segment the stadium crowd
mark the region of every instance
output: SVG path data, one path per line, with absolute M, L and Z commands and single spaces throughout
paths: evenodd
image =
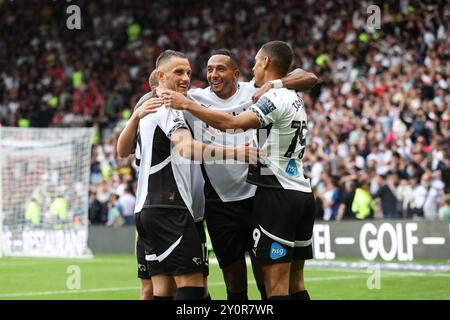
M 235 0 L 183 1 L 75 1 L 81 8 L 82 30 L 69 30 L 66 26 L 66 1 L 0 1 L 0 124 L 4 126 L 44 127 L 93 126 L 98 128 L 92 151 L 90 209 L 91 222 L 116 226 L 132 222 L 129 218 L 136 178 L 133 159 L 120 159 L 114 150 L 117 138 L 138 99 L 149 90 L 147 79 L 160 52 L 168 48 L 186 52 L 192 62 L 192 87 L 207 87 L 205 68 L 212 49 L 227 48 L 233 51 L 239 59 L 242 80 L 252 80 L 252 59 L 261 43 L 276 39 L 287 41 L 292 45 L 296 56 L 296 66 L 315 73 L 322 81 L 308 93 L 300 93 L 307 107 L 310 138 L 304 160 L 306 174 L 310 176 L 318 202 L 317 218 L 328 220 L 352 218 L 392 218 L 423 217 L 427 219 L 450 218 L 450 88 L 450 4 L 446 1 L 374 1 L 381 8 L 381 24 L 379 29 L 367 28 L 369 2 L 361 1 L 239 1 Z

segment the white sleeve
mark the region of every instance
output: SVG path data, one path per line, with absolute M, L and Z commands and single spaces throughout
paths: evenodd
M 176 132 L 180 128 L 184 128 L 189 129 L 185 121 L 183 113 L 181 111 L 172 109 L 173 108 L 168 108 L 163 106 L 159 117 L 157 118 L 159 126 L 170 140 L 172 134 Z
M 274 102 L 275 98 L 275 93 L 271 90 L 263 95 L 256 103 L 250 107 L 250 110 L 254 112 L 258 118 L 261 124 L 261 127 L 264 127 L 278 120 L 281 112 L 280 108 L 277 108 Z

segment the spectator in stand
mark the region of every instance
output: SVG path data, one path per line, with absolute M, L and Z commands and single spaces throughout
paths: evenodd
M 88 212 L 89 222 L 92 224 L 103 224 L 106 222 L 106 218 L 103 207 L 99 200 L 97 199 L 95 191 L 90 191 L 89 194 L 89 207 Z
M 445 219 L 449 220 L 450 218 L 450 195 L 448 194 L 444 196 L 441 201 L 441 205 L 438 214 L 440 220 L 444 220 Z
M 123 211 L 123 210 L 118 200 L 119 196 L 116 194 L 111 194 L 109 200 L 107 204 L 108 209 L 106 226 L 109 227 L 119 227 L 123 225 L 124 224 Z
M 380 205 L 382 210 L 383 218 L 394 219 L 401 218 L 401 206 L 397 194 L 397 184 L 398 179 L 395 173 L 390 172 L 385 176 L 381 176 L 382 182 L 380 187 L 377 192 L 373 195 L 374 199 L 379 199 Z
M 238 57 L 242 80 L 251 80 L 252 57 L 261 43 L 274 39 L 290 42 L 295 55 L 295 65 L 311 71 L 323 81 L 310 92 L 301 94 L 306 106 L 311 139 L 304 161 L 305 173 L 310 175 L 318 197 L 323 197 L 319 181 L 323 171 L 339 177 L 341 183 L 352 180 L 355 170 L 385 175 L 390 171 L 397 173 L 405 190 L 412 187 L 413 180 L 430 171 L 439 194 L 450 192 L 450 117 L 448 109 L 450 102 L 450 5 L 448 1 L 375 1 L 382 9 L 382 28 L 375 31 L 366 27 L 365 5 L 361 2 L 313 0 L 299 1 L 289 0 L 279 3 L 255 0 L 250 4 L 236 0 L 187 2 L 177 1 L 172 7 L 161 1 L 136 1 L 122 2 L 111 0 L 79 1 L 83 17 L 83 30 L 74 32 L 65 28 L 67 2 L 44 0 L 37 3 L 22 1 L 3 1 L 0 6 L 0 124 L 10 126 L 64 127 L 86 125 L 98 128 L 94 141 L 91 187 L 101 198 L 104 179 L 110 192 L 115 191 L 108 181 L 120 174 L 117 169 L 132 166 L 130 159 L 119 165 L 110 141 L 116 139 L 130 111 L 140 97 L 149 90 L 146 76 L 154 67 L 155 58 L 165 49 L 175 49 L 188 53 L 192 67 L 192 87 L 204 87 L 208 53 L 217 48 L 229 48 Z M 445 183 L 445 189 L 440 189 L 439 180 Z M 179 28 L 170 27 L 179 21 Z M 437 208 L 430 211 L 436 217 Z M 433 175 L 440 170 L 440 177 Z
M 120 196 L 119 201 L 120 204 L 123 210 L 123 215 L 125 222 L 126 225 L 134 225 L 134 214 L 135 200 L 136 200 L 135 196 L 131 193 L 131 189 L 128 187 L 126 187 L 122 196 Z

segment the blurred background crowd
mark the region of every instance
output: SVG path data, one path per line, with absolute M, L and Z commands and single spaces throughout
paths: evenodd
M 295 51 L 295 66 L 316 73 L 321 82 L 309 92 L 300 94 L 307 107 L 309 126 L 309 139 L 304 161 L 306 174 L 311 178 L 317 199 L 317 218 L 327 220 L 385 218 L 450 219 L 450 4 L 446 1 L 321 1 L 230 0 L 174 1 L 101 0 L 95 1 L 0 1 L 0 124 L 4 126 L 46 127 L 93 126 L 97 129 L 92 153 L 89 221 L 110 226 L 132 224 L 136 171 L 132 158 L 120 159 L 114 150 L 117 138 L 138 99 L 149 90 L 147 79 L 160 52 L 169 48 L 185 52 L 189 56 L 193 70 L 191 87 L 206 87 L 206 64 L 212 49 L 229 48 L 238 58 L 243 82 L 252 79 L 253 58 L 261 44 L 274 39 L 289 41 Z M 72 4 L 81 6 L 82 30 L 68 30 L 66 8 Z M 371 4 L 379 5 L 381 16 L 380 29 L 369 28 L 367 8 Z

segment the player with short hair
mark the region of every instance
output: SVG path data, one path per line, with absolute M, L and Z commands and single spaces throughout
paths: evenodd
M 177 293 L 174 299 L 200 299 L 205 297 L 204 271 L 207 255 L 202 244 L 201 235 L 194 222 L 202 220 L 204 206 L 202 178 L 197 163 L 182 161 L 180 156 L 202 161 L 204 155 L 222 155 L 233 158 L 237 157 L 238 147 L 230 151 L 222 147 L 208 146 L 193 140 L 182 113 L 168 108 L 159 108 L 156 113 L 147 115 L 139 120 L 139 131 L 138 144 L 140 151 L 141 163 L 139 173 L 136 207 L 136 224 L 140 238 L 146 249 L 146 260 L 152 279 L 155 297 L 168 296 L 168 282 L 173 277 L 177 286 Z M 158 80 L 161 87 L 175 90 L 181 94 L 186 94 L 190 83 L 190 64 L 185 54 L 171 50 L 166 50 L 158 58 L 156 63 Z M 152 102 L 148 101 L 143 105 L 157 103 L 158 99 L 154 98 Z M 246 145 L 240 150 L 251 150 Z
M 253 231 L 254 246 L 253 253 L 264 265 L 265 283 L 267 295 L 272 299 L 287 299 L 290 294 L 293 299 L 310 298 L 304 287 L 303 276 L 304 259 L 312 259 L 312 233 L 314 218 L 314 207 L 315 203 L 309 180 L 303 176 L 302 160 L 306 145 L 307 121 L 303 103 L 294 91 L 283 88 L 279 79 L 287 74 L 292 63 L 293 55 L 292 50 L 286 42 L 273 41 L 263 45 L 255 57 L 254 78 L 256 85 L 262 85 L 270 81 L 274 87 L 267 92 L 254 104 L 245 111 L 235 116 L 207 108 L 172 91 L 160 90 L 165 104 L 178 109 L 188 111 L 208 124 L 220 130 L 237 129 L 266 128 L 268 133 L 265 141 L 258 141 L 263 152 L 268 153 L 264 160 L 266 166 L 250 167 L 247 178 L 248 182 L 257 186 L 253 209 L 253 217 L 257 227 Z
M 149 84 L 151 91 L 141 97 L 135 107 L 133 115 L 120 135 L 117 144 L 117 149 L 120 156 L 126 157 L 135 151 L 136 164 L 139 169 L 141 145 L 138 121 L 153 111 L 148 108 L 155 105 L 160 106 L 161 101 L 157 98 L 155 90 L 158 85 L 157 72 L 156 69 L 151 72 L 149 79 Z M 148 270 L 144 245 L 138 234 L 136 246 L 136 253 L 138 265 L 138 277 L 141 281 L 141 300 L 153 300 L 153 285 L 151 280 L 151 276 Z M 206 279 L 209 273 L 207 245 L 206 240 L 206 236 L 203 224 L 203 220 L 196 222 L 196 227 L 201 240 L 204 253 L 204 282 L 206 287 L 207 280 Z M 159 300 L 172 300 L 176 293 L 176 285 L 173 280 L 167 279 L 167 296 L 155 296 Z M 200 198 L 202 204 L 201 194 L 196 196 Z M 132 146 L 138 146 L 133 151 Z M 203 181 L 196 181 L 202 185 Z
M 202 165 L 205 181 L 205 218 L 213 247 L 223 274 L 227 290 L 227 296 L 229 300 L 247 300 L 247 271 L 245 259 L 245 252 L 251 249 L 252 224 L 251 219 L 252 205 L 256 187 L 246 182 L 246 178 L 248 171 L 248 164 L 215 164 Z M 220 49 L 212 52 L 207 65 L 207 79 L 210 86 L 203 89 L 199 88 L 189 90 L 188 97 L 206 107 L 235 115 L 243 112 L 252 105 L 252 97 L 261 95 L 272 87 L 273 83 L 267 82 L 259 92 L 253 82 L 245 82 L 239 81 L 240 73 L 237 59 L 232 52 L 226 49 Z M 194 138 L 208 144 L 219 146 L 235 146 L 252 139 L 253 131 L 242 132 L 233 134 L 222 132 L 210 127 L 186 114 L 187 123 L 193 123 Z M 301 69 L 297 69 L 280 80 L 290 88 L 298 90 L 309 90 L 316 82 L 318 77 Z M 262 299 L 265 299 L 265 292 L 263 275 L 260 267 L 252 258 L 253 270 Z
M 247 275 L 245 259 L 245 252 L 250 251 L 251 243 L 252 225 L 251 221 L 252 201 L 255 191 L 255 186 L 247 183 L 246 179 L 248 168 L 248 164 L 219 164 L 215 163 L 202 166 L 205 179 L 206 217 L 207 224 L 213 247 L 223 272 L 227 290 L 228 300 L 247 300 Z M 259 91 L 252 82 L 238 81 L 240 74 L 236 57 L 229 50 L 222 49 L 212 52 L 207 67 L 207 77 L 210 87 L 203 89 L 193 89 L 189 90 L 188 96 L 198 102 L 213 108 L 233 114 L 241 113 L 252 104 L 252 97 L 258 97 L 274 85 L 270 82 L 266 83 Z M 230 135 L 207 127 L 204 123 L 198 121 L 187 113 L 186 120 L 193 130 L 195 138 L 209 144 L 223 146 L 234 146 L 252 138 L 252 131 Z M 284 84 L 297 90 L 308 90 L 316 83 L 317 77 L 313 74 L 297 68 L 282 80 Z M 265 298 L 264 280 L 260 267 L 254 265 L 253 269 L 259 290 L 263 299 Z M 149 100 L 146 110 L 153 108 Z
M 160 101 L 155 100 L 155 93 L 154 91 L 158 85 L 158 81 L 155 68 L 151 73 L 148 79 L 149 86 L 151 91 L 142 96 L 136 104 L 134 111 L 130 119 L 121 133 L 118 140 L 117 149 L 119 156 L 124 157 L 128 157 L 130 154 L 135 153 L 136 166 L 139 168 L 141 159 L 140 152 L 141 148 L 136 143 L 140 143 L 137 139 L 139 136 L 139 121 L 149 113 L 142 104 L 147 101 L 156 101 L 156 105 L 160 106 Z M 153 286 L 150 274 L 148 270 L 147 263 L 145 259 L 145 249 L 138 234 L 136 243 L 137 275 L 141 282 L 141 300 L 151 300 L 154 298 L 153 293 Z M 171 289 L 167 291 L 172 291 L 163 299 L 173 299 L 176 293 L 176 285 L 172 280 Z M 157 297 L 157 299 L 162 299 L 162 297 Z
M 136 243 L 136 254 L 138 265 L 138 277 L 141 281 L 141 300 L 153 300 L 153 286 L 150 273 L 148 271 L 147 267 L 147 263 L 145 259 L 145 250 L 144 245 L 141 244 L 141 241 L 138 236 Z M 150 92 L 141 97 L 137 103 L 135 109 L 141 108 L 143 103 L 148 100 L 154 96 L 154 92 L 151 91 L 155 90 L 158 85 L 158 80 L 156 74 L 156 69 L 151 72 L 148 80 Z M 165 299 L 172 300 L 176 293 L 176 285 L 174 281 L 172 281 L 171 285 L 168 284 L 170 287 L 168 295 Z M 140 159 L 138 152 L 140 152 L 140 148 L 136 148 L 137 153 L 135 155 L 136 159 L 136 164 L 139 168 Z M 145 112 L 140 114 L 145 115 Z
M 172 159 L 176 156 L 171 145 L 171 139 L 176 136 L 180 128 L 188 128 L 181 113 L 167 108 L 160 108 L 157 113 L 147 115 L 139 120 L 139 128 L 138 147 L 141 161 L 140 166 L 135 210 L 136 214 L 136 224 L 141 242 L 145 246 L 146 254 L 145 258 L 153 284 L 153 288 L 155 297 L 171 296 L 171 285 L 172 276 L 175 281 L 177 288 L 175 299 L 203 299 L 206 293 L 203 276 L 204 264 L 204 254 L 201 241 L 195 225 L 195 220 L 202 219 L 202 204 L 194 203 L 195 167 L 191 164 L 174 164 Z M 166 50 L 158 58 L 156 63 L 157 77 L 161 86 L 186 94 L 189 86 L 191 69 L 188 59 L 183 53 L 170 50 Z

